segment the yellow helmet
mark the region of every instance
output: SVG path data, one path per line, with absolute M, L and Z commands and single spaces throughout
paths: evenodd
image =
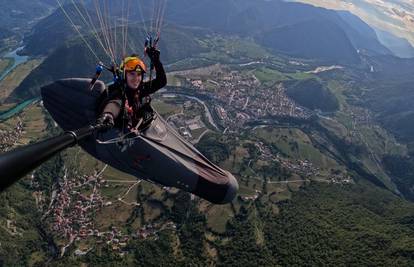
M 123 71 L 137 71 L 139 67 L 141 71 L 146 72 L 147 70 L 145 63 L 138 57 L 136 56 L 130 56 L 132 57 L 128 57 L 124 58 L 120 66 L 120 69 Z

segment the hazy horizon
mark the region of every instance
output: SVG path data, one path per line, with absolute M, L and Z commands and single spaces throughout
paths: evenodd
M 346 10 L 358 16 L 372 27 L 391 32 L 395 35 L 407 39 L 414 46 L 414 3 L 404 0 L 399 1 L 393 0 L 388 1 L 378 0 L 363 0 L 359 1 L 353 0 L 292 0 L 292 1 L 305 3 L 321 7 L 338 10 Z

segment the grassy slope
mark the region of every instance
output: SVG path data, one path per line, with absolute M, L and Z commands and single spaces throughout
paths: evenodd
M 41 60 L 30 60 L 24 64 L 19 66 L 8 75 L 1 81 L 0 82 L 0 101 L 4 100 L 5 99 L 11 95 L 14 89 L 18 87 L 21 82 L 29 75 L 31 71 L 41 64 Z
M 292 129 L 274 128 L 264 128 L 260 129 L 257 129 L 254 134 L 262 141 L 268 144 L 274 144 L 282 153 L 286 154 L 289 158 L 295 159 L 308 160 L 313 163 L 317 166 L 323 169 L 339 168 L 339 165 L 332 159 L 323 154 L 323 153 L 314 147 L 311 141 L 307 135 L 299 129 L 291 128 Z M 293 149 L 292 144 L 297 142 L 298 146 L 298 149 Z
M 0 59 L 0 75 L 4 73 L 5 70 L 9 68 L 9 67 L 13 65 L 13 59 L 7 58 L 4 58 Z
M 362 122 L 357 120 L 353 117 L 354 107 L 349 104 L 349 93 L 352 89 L 345 80 L 346 76 L 342 74 L 335 76 L 329 77 L 328 82 L 328 88 L 332 91 L 339 101 L 340 107 L 340 111 L 336 113 L 333 121 L 323 120 L 324 127 L 339 137 L 352 143 L 364 147 L 365 153 L 356 156 L 356 160 L 360 161 L 370 173 L 374 174 L 379 178 L 390 188 L 395 188 L 392 179 L 382 165 L 382 158 L 387 155 L 394 155 L 403 156 L 407 155 L 407 146 L 398 142 L 395 137 L 379 125 L 372 119 L 367 122 Z

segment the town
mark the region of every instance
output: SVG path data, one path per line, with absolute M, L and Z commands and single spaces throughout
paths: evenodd
M 113 202 L 103 197 L 101 189 L 110 186 L 108 181 L 104 180 L 102 175 L 107 166 L 100 171 L 96 171 L 91 175 L 81 175 L 77 177 L 70 178 L 66 169 L 64 176 L 56 182 L 51 197 L 50 204 L 42 203 L 48 208 L 43 211 L 43 219 L 50 223 L 51 230 L 55 233 L 56 237 L 66 243 L 60 246 L 60 255 L 63 256 L 69 247 L 80 241 L 90 239 L 94 239 L 97 244 L 106 244 L 115 252 L 122 256 L 127 252 L 125 249 L 129 240 L 136 239 L 158 238 L 157 233 L 162 230 L 169 229 L 176 230 L 175 224 L 169 221 L 160 223 L 150 223 L 138 229 L 135 233 L 127 234 L 121 230 L 114 226 L 102 231 L 95 224 L 94 215 L 104 207 L 113 205 Z M 75 255 L 80 256 L 84 255 L 90 250 L 84 250 L 76 249 Z M 138 184 L 141 180 L 137 180 L 127 191 L 128 193 L 132 187 Z M 126 204 L 132 204 L 125 202 L 121 197 L 116 200 Z M 135 205 L 139 207 L 140 203 L 133 203 Z
M 23 123 L 19 120 L 13 130 L 0 130 L 0 152 L 6 152 L 13 148 L 20 139 L 23 133 Z
M 217 71 L 213 73 L 214 79 L 206 79 L 205 73 L 195 72 L 194 77 L 189 74 L 185 79 L 185 86 L 193 90 L 199 95 L 211 99 L 210 108 L 219 120 L 218 124 L 229 131 L 237 132 L 241 128 L 248 122 L 254 122 L 259 119 L 268 118 L 289 118 L 308 119 L 315 113 L 305 108 L 300 106 L 287 96 L 286 90 L 281 82 L 274 83 L 272 86 L 263 86 L 254 74 L 246 75 L 238 71 L 232 71 L 225 73 Z M 179 77 L 188 72 L 176 73 Z
M 352 183 L 352 180 L 349 175 L 340 172 L 332 173 L 326 176 L 321 174 L 321 170 L 308 160 L 294 159 L 283 157 L 278 153 L 273 155 L 270 148 L 266 146 L 263 142 L 258 142 L 254 145 L 259 149 L 260 153 L 259 159 L 266 162 L 271 162 L 273 161 L 279 163 L 282 168 L 284 168 L 290 172 L 295 174 L 305 181 L 315 180 L 320 181 L 322 180 L 314 177 L 324 177 L 323 182 L 328 181 L 333 183 L 337 183 L 344 184 Z M 269 183 L 277 183 L 281 181 L 274 182 L 270 181 Z

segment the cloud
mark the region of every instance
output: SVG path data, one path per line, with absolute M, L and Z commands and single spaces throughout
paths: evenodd
M 346 10 L 358 16 L 371 26 L 391 32 L 397 36 L 405 38 L 414 45 L 414 1 L 408 0 L 389 0 L 385 1 L 381 0 L 292 0 L 298 2 L 307 3 L 313 5 L 338 10 Z

